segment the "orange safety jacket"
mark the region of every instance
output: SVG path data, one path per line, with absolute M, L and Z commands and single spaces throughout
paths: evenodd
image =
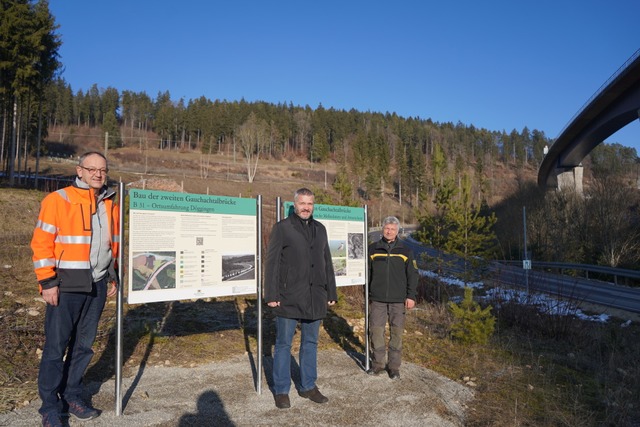
M 51 193 L 43 199 L 37 223 L 31 243 L 34 267 L 40 291 L 58 286 L 61 292 L 91 292 L 93 281 L 90 259 L 92 232 L 92 215 L 97 213 L 97 206 L 93 188 L 80 188 L 74 184 Z M 109 276 L 115 276 L 120 239 L 119 230 L 119 209 L 115 200 L 116 192 L 105 187 L 103 201 L 105 205 L 111 237 L 110 245 L 112 258 Z M 108 278 L 116 280 L 117 276 Z

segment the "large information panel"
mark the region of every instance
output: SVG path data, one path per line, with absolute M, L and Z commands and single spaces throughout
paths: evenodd
M 255 199 L 250 199 L 148 190 L 132 189 L 129 193 L 129 282 L 128 303 L 140 303 L 246 294 L 256 293 L 257 204 Z
M 314 206 L 313 218 L 319 221 L 326 226 L 337 286 L 360 285 L 365 285 L 365 271 L 367 264 L 365 257 L 365 208 L 316 204 Z M 285 216 L 293 213 L 293 202 L 284 202 Z

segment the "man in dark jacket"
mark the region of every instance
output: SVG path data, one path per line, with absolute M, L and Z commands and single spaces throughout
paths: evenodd
M 273 366 L 274 391 L 276 408 L 290 408 L 289 392 L 291 383 L 290 361 L 292 341 L 297 325 L 300 324 L 301 334 L 299 355 L 300 377 L 301 382 L 298 394 L 317 403 L 325 403 L 329 399 L 320 393 L 316 385 L 317 375 L 317 347 L 320 323 L 327 313 L 327 305 L 334 305 L 337 300 L 337 293 L 334 273 L 326 230 L 322 224 L 313 219 L 314 195 L 309 189 L 303 188 L 296 191 L 294 195 L 294 214 L 275 224 L 271 233 L 268 246 L 265 277 L 265 301 L 276 316 L 276 337 Z
M 400 379 L 400 373 L 402 342 L 406 310 L 411 309 L 415 306 L 418 277 L 417 265 L 412 251 L 397 238 L 399 226 L 399 220 L 391 215 L 383 220 L 383 237 L 369 246 L 369 295 L 370 303 L 369 332 L 372 349 L 372 367 L 366 372 L 371 375 L 378 375 L 385 370 L 386 349 L 385 328 L 387 321 L 389 322 L 390 335 L 387 366 L 390 379 Z

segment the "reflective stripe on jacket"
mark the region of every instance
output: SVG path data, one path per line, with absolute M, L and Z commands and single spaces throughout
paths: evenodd
M 93 189 L 80 188 L 75 184 L 49 194 L 43 200 L 31 243 L 34 267 L 40 290 L 60 286 L 60 290 L 66 292 L 91 292 L 93 280 L 92 275 L 92 266 L 90 260 L 92 232 L 92 215 L 96 214 L 97 207 Z M 115 191 L 105 188 L 103 197 L 111 236 L 110 241 L 112 264 L 115 266 L 119 248 L 119 211 L 115 201 Z

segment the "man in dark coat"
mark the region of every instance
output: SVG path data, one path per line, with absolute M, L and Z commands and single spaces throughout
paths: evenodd
M 329 399 L 321 394 L 316 385 L 317 375 L 317 347 L 320 323 L 327 313 L 327 305 L 334 305 L 337 300 L 336 284 L 326 229 L 321 223 L 313 219 L 314 195 L 309 189 L 301 188 L 294 193 L 294 213 L 276 224 L 271 233 L 268 247 L 265 276 L 265 301 L 276 316 L 276 337 L 273 366 L 274 391 L 276 407 L 281 409 L 290 407 L 289 393 L 291 382 L 290 362 L 292 341 L 297 325 L 300 324 L 301 336 L 299 355 L 300 375 L 301 382 L 298 394 L 317 403 L 325 403 Z
M 413 252 L 398 239 L 399 222 L 396 217 L 390 216 L 383 220 L 382 239 L 369 245 L 369 296 L 370 302 L 369 333 L 372 346 L 372 368 L 366 372 L 371 375 L 378 375 L 385 371 L 385 364 L 391 379 L 400 379 L 399 371 L 401 363 L 402 337 L 404 327 L 406 310 L 411 309 L 415 306 L 418 277 L 418 271 Z M 388 355 L 388 363 L 386 359 L 386 351 L 385 328 L 388 321 L 390 332 Z

